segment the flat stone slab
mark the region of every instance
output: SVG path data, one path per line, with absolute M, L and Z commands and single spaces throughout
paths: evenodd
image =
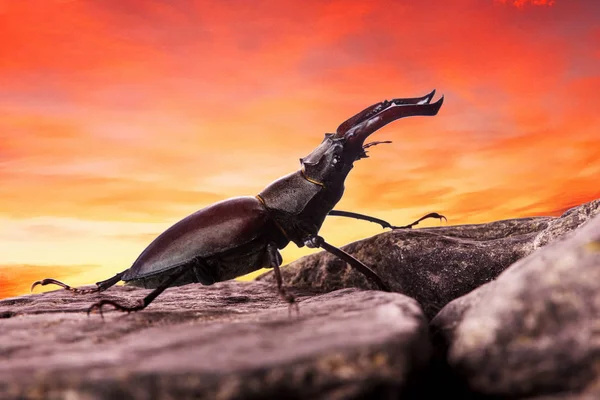
M 101 294 L 77 295 L 61 290 L 0 301 L 0 399 L 111 399 L 120 398 L 157 399 L 208 398 L 212 399 L 265 398 L 359 398 L 363 396 L 399 396 L 410 388 L 409 380 L 427 366 L 430 356 L 427 322 L 417 302 L 400 294 L 346 289 L 316 296 L 306 292 L 293 291 L 299 300 L 299 315 L 294 311 L 290 316 L 287 304 L 278 297 L 274 284 L 263 282 L 242 282 L 228 281 L 208 287 L 196 284 L 168 289 L 146 309 L 138 313 L 126 314 L 106 308 L 103 321 L 98 314 L 85 315 L 87 308 L 97 299 L 108 298 L 133 303 L 151 290 L 120 286 L 114 287 Z

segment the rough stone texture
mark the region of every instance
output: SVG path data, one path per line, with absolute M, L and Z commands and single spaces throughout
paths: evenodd
M 169 289 L 144 311 L 127 315 L 112 310 L 106 312 L 104 321 L 96 313 L 87 318 L 85 310 L 99 298 L 121 299 L 132 302 L 146 294 L 150 290 L 119 286 L 100 294 L 75 295 L 63 290 L 9 299 L 0 302 L 0 398 L 61 399 L 133 398 L 138 399 L 171 399 L 200 398 L 215 399 L 268 398 L 362 398 L 366 396 L 396 398 L 412 389 L 407 385 L 429 361 L 430 353 L 426 320 L 417 302 L 400 294 L 346 289 L 314 297 L 305 292 L 293 291 L 300 301 L 300 313 L 289 316 L 287 304 L 280 300 L 273 285 L 266 282 L 240 282 L 230 281 L 207 287 L 195 284 Z
M 447 355 L 448 364 L 469 389 L 480 394 L 517 398 L 556 399 L 600 399 L 600 216 L 596 216 L 574 232 L 549 244 L 508 268 L 494 281 L 450 303 L 431 322 L 437 346 L 448 346 L 439 353 Z M 558 237 L 557 232 L 571 228 L 557 220 L 551 229 L 541 233 L 538 238 Z M 570 210 L 568 216 L 580 215 L 579 210 Z
M 423 308 L 427 317 L 431 318 L 447 303 L 492 280 L 513 263 L 554 239 L 571 231 L 600 212 L 600 199 L 569 210 L 560 217 L 539 217 L 512 219 L 481 224 L 390 231 L 341 247 L 346 251 L 372 268 L 396 292 L 405 294 L 417 300 Z M 325 251 L 298 259 L 281 269 L 286 285 L 325 292 L 347 287 L 375 289 L 375 285 L 343 261 Z M 273 280 L 272 271 L 260 276 L 258 280 Z
M 577 228 L 600 213 L 600 199 L 595 200 L 567 210 L 560 218 L 552 219 L 548 225 L 548 227 L 540 232 L 536 237 L 534 241 L 532 250 L 536 250 L 558 238 L 562 237 L 565 233 L 569 233 Z

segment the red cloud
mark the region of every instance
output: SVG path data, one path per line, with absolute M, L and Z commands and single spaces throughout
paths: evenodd
M 554 5 L 555 1 L 556 0 L 495 0 L 498 2 L 505 4 L 507 3 L 512 4 L 517 7 L 522 7 L 529 3 L 529 4 L 541 6 L 550 6 Z

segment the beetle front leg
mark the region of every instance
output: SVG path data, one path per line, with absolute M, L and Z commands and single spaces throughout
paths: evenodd
M 430 218 L 435 218 L 440 219 L 440 223 L 441 222 L 443 218 L 447 223 L 447 218 L 443 215 L 434 212 L 426 215 L 420 218 L 412 223 L 408 225 L 402 226 L 391 226 L 391 229 L 410 229 L 415 225 L 416 225 L 421 221 Z
M 382 291 L 391 292 L 391 290 L 376 273 L 363 263 L 351 255 L 340 249 L 327 243 L 321 236 L 315 235 L 310 235 L 305 242 L 306 246 L 310 248 L 322 248 L 345 261 L 368 278 L 374 281 L 379 286 Z
M 279 266 L 281 265 L 282 261 L 281 255 L 279 253 L 277 247 L 274 243 L 269 243 L 266 249 L 264 265 L 268 268 L 273 268 L 275 277 L 276 279 L 278 292 L 281 298 L 289 304 L 288 312 L 291 317 L 291 308 L 294 307 L 296 310 L 297 314 L 299 314 L 299 308 L 294 296 L 292 294 L 288 293 L 283 284 L 283 280 Z
M 447 218 L 443 215 L 436 213 L 430 213 L 424 216 L 410 224 L 403 226 L 395 226 L 384 220 L 366 215 L 358 213 L 346 211 L 338 210 L 332 210 L 327 214 L 330 216 L 340 216 L 353 218 L 367 221 L 379 224 L 382 228 L 399 229 L 410 229 L 421 221 L 425 219 L 432 218 L 436 218 L 441 220 L 443 219 L 447 221 Z

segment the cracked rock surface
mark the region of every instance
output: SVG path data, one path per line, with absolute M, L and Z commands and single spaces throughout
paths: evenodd
M 595 200 L 569 210 L 559 217 L 539 217 L 512 219 L 480 224 L 389 231 L 340 247 L 370 267 L 395 291 L 416 299 L 422 306 L 427 317 L 432 319 L 441 308 L 451 301 L 494 279 L 513 263 L 577 228 L 600 212 L 600 200 Z M 324 251 L 298 259 L 281 269 L 285 283 L 295 287 L 326 292 L 348 287 L 375 289 L 375 285 L 340 259 Z M 258 280 L 274 281 L 272 270 L 260 276 Z
M 443 308 L 431 323 L 440 356 L 445 357 L 450 368 L 472 393 L 509 398 L 600 399 L 600 214 L 566 237 L 556 240 L 511 266 L 495 280 L 452 302 Z
M 361 398 L 365 396 L 396 398 L 410 390 L 409 381 L 428 365 L 430 354 L 427 323 L 417 302 L 401 294 L 345 289 L 322 295 L 296 291 L 300 312 L 289 316 L 287 303 L 281 302 L 274 285 L 264 282 L 240 282 L 230 281 L 207 287 L 195 284 L 168 289 L 144 311 L 128 315 L 106 308 L 103 321 L 98 314 L 86 315 L 87 307 L 102 297 L 133 303 L 151 290 L 117 286 L 101 294 L 77 295 L 61 290 L 0 301 L 0 399 L 113 399 L 117 398 L 162 399 L 204 398 L 210 399 L 267 398 Z

